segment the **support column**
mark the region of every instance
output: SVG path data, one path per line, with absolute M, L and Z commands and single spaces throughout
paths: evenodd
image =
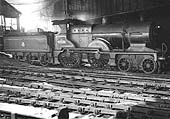
M 18 15 L 17 20 L 17 31 L 20 31 L 20 17 Z

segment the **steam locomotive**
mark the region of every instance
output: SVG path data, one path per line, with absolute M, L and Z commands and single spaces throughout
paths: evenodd
M 109 66 L 115 66 L 121 71 L 125 72 L 135 70 L 142 71 L 148 74 L 152 73 L 165 66 L 165 63 L 168 58 L 170 52 L 169 51 L 168 41 L 165 37 L 165 33 L 162 29 L 161 25 L 149 22 L 129 23 L 100 24 L 95 25 L 83 24 L 76 24 L 72 22 L 62 23 L 57 20 L 53 21 L 53 25 L 60 25 L 60 30 L 56 33 L 47 32 L 37 33 L 31 33 L 9 34 L 4 37 L 4 52 L 12 54 L 14 58 L 19 60 L 26 61 L 31 63 L 38 62 L 42 65 L 46 66 L 50 63 L 55 64 L 61 64 L 62 66 L 71 68 L 73 67 L 77 67 L 83 64 L 90 64 L 91 67 L 98 68 L 98 67 L 103 68 Z

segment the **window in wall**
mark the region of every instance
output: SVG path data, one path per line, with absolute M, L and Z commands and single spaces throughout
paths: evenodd
M 11 30 L 9 31 L 17 30 L 17 19 L 15 18 L 5 18 L 6 24 L 6 30 Z
M 0 15 L 0 26 L 4 26 L 5 24 L 4 20 L 4 16 L 2 15 Z

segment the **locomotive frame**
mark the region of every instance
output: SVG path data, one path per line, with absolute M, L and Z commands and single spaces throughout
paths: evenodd
M 109 66 L 117 66 L 117 68 L 121 71 L 126 72 L 130 71 L 141 70 L 145 73 L 148 74 L 153 73 L 157 70 L 158 66 L 158 55 L 156 51 L 150 52 L 139 52 L 133 51 L 116 50 L 111 52 L 105 51 L 101 51 L 100 49 L 94 48 L 70 48 L 66 47 L 68 48 L 63 48 L 60 52 L 58 56 L 60 64 L 61 64 L 65 67 L 70 67 L 68 68 L 77 67 L 80 65 L 81 65 L 82 57 L 86 57 L 83 59 L 87 59 L 89 64 L 94 68 L 103 68 Z

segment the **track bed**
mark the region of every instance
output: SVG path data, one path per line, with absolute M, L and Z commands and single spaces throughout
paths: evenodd
M 85 119 L 83 118 L 92 119 L 145 119 L 149 118 L 156 119 L 170 119 L 170 83 L 169 74 L 160 74 L 162 75 L 155 74 L 149 75 L 138 73 L 125 73 L 113 71 L 103 70 L 96 70 L 84 68 L 84 69 L 55 68 L 51 67 L 40 67 L 29 65 L 8 65 L 6 66 L 1 66 L 0 71 L 0 104 L 2 108 L 0 108 L 1 118 L 30 118 L 33 116 L 35 118 L 46 118 L 45 116 L 41 116 L 37 117 L 35 113 L 30 114 L 29 111 L 25 113 L 17 112 L 14 111 L 13 106 L 14 105 L 18 107 L 23 108 L 32 107 L 30 110 L 39 108 L 43 109 L 47 109 L 50 111 L 43 112 L 51 118 L 55 118 L 54 113 L 49 112 L 54 111 L 58 118 L 61 111 L 66 109 L 66 113 L 63 115 L 69 115 L 69 117 L 65 117 L 65 119 L 69 118 L 70 119 Z M 12 108 L 6 109 L 5 107 L 9 106 Z M 21 116 L 18 117 L 17 113 Z

